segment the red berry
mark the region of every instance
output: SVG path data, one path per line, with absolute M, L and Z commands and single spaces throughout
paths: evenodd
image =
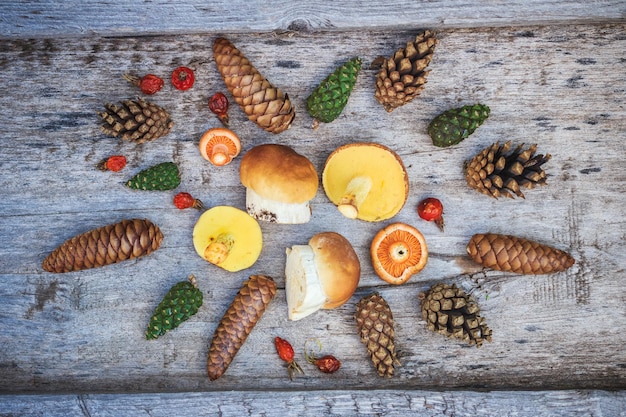
M 144 94 L 152 95 L 156 93 L 161 90 L 164 85 L 164 81 L 159 77 L 153 74 L 148 74 L 140 78 L 136 76 L 128 74 L 124 74 L 124 78 L 131 83 L 139 87 Z
M 315 359 L 314 357 L 311 363 L 315 364 L 321 372 L 326 373 L 333 373 L 340 369 L 341 363 L 337 358 L 332 355 L 326 355 L 322 357 Z
M 181 66 L 173 70 L 171 80 L 174 87 L 179 90 L 186 90 L 190 89 L 193 85 L 195 80 L 194 71 L 187 67 Z
M 439 199 L 434 198 L 430 197 L 421 201 L 418 205 L 417 211 L 419 216 L 423 219 L 427 221 L 434 221 L 442 232 L 444 227 L 443 212 L 443 206 Z
M 125 157 L 121 155 L 114 155 L 100 162 L 97 166 L 100 170 L 117 172 L 121 170 L 125 167 L 127 162 Z
M 179 209 L 195 208 L 201 210 L 205 208 L 203 204 L 200 200 L 194 198 L 191 194 L 184 192 L 180 192 L 175 195 L 173 201 L 175 206 Z
M 229 119 L 227 112 L 228 112 L 229 104 L 227 97 L 221 92 L 217 92 L 210 98 L 208 104 L 209 108 L 213 113 L 217 115 L 219 119 L 224 125 L 228 127 Z
M 279 337 L 275 337 L 275 344 L 276 350 L 280 358 L 287 363 L 288 372 L 290 379 L 292 379 L 294 370 L 300 373 L 304 373 L 303 372 L 299 365 L 294 361 L 295 354 L 293 348 L 289 342 Z

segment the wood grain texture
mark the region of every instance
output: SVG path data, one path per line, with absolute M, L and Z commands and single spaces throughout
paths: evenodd
M 241 3 L 222 0 L 205 1 L 195 0 L 173 3 L 161 0 L 148 2 L 136 0 L 120 2 L 107 2 L 100 0 L 88 0 L 75 4 L 62 3 L 50 0 L 38 1 L 25 1 L 7 0 L 0 3 L 0 37 L 22 38 L 68 36 L 111 36 L 214 33 L 226 32 L 287 31 L 306 32 L 320 30 L 357 30 L 382 28 L 397 29 L 415 26 L 445 28 L 503 26 L 515 25 L 596 23 L 625 19 L 626 5 L 618 0 L 579 1 L 575 0 L 518 0 L 503 2 L 448 0 L 417 1 L 411 2 L 396 0 L 383 2 L 322 0 L 314 2 L 296 2 L 288 0 L 271 1 L 254 0 Z
M 529 417 L 546 416 L 576 417 L 580 416 L 613 417 L 626 415 L 626 395 L 622 392 L 592 391 L 561 391 L 527 392 L 498 391 L 488 392 L 460 391 L 435 392 L 428 391 L 337 391 L 282 392 L 220 392 L 165 394 L 141 394 L 132 396 L 104 394 L 68 395 L 0 396 L 0 415 L 20 415 L 37 416 L 60 415 L 71 417 L 96 417 L 145 416 L 154 417 L 178 415 L 184 410 L 185 415 L 226 417 L 231 416 L 265 415 L 270 416 L 289 415 L 306 417 L 367 415 L 392 417 L 421 416 L 427 417 L 444 416 L 448 417 L 501 416 Z
M 225 89 L 211 59 L 212 35 L 14 39 L 0 41 L 0 124 L 0 171 L 0 302 L 0 392 L 5 394 L 203 392 L 197 404 L 213 403 L 219 391 L 240 391 L 225 396 L 221 407 L 238 407 L 261 396 L 241 390 L 290 391 L 279 396 L 284 405 L 322 398 L 332 413 L 341 414 L 342 404 L 351 409 L 377 410 L 398 403 L 401 410 L 427 410 L 423 390 L 441 390 L 434 409 L 445 410 L 446 404 L 484 406 L 470 394 L 445 393 L 449 389 L 484 390 L 532 390 L 528 393 L 483 393 L 481 398 L 502 410 L 514 403 L 529 411 L 532 398 L 542 402 L 539 415 L 552 415 L 554 403 L 600 415 L 623 415 L 624 394 L 576 389 L 622 390 L 626 388 L 624 254 L 626 187 L 623 142 L 626 132 L 625 24 L 442 29 L 426 88 L 420 98 L 388 115 L 373 97 L 374 72 L 367 64 L 404 44 L 418 29 L 299 33 L 234 33 L 228 36 L 271 81 L 289 94 L 299 112 L 291 129 L 276 136 L 260 130 L 236 107 L 230 112 L 231 124 L 243 140 L 243 152 L 260 143 L 284 142 L 311 159 L 321 174 L 325 159 L 334 147 L 356 141 L 376 141 L 397 150 L 408 169 L 411 190 L 405 207 L 394 220 L 416 225 L 426 236 L 431 257 L 426 268 L 402 287 L 390 287 L 375 276 L 368 258 L 369 241 L 388 222 L 368 223 L 344 219 L 320 189 L 313 202 L 312 222 L 297 226 L 262 224 L 265 244 L 258 262 L 248 270 L 233 274 L 208 265 L 195 254 L 190 236 L 198 211 L 176 209 L 171 202 L 176 191 L 188 191 L 208 205 L 228 204 L 243 208 L 246 194 L 238 179 L 238 160 L 220 169 L 206 164 L 195 147 L 203 131 L 220 123 L 205 105 L 210 94 Z M 284 290 L 285 248 L 326 230 L 338 231 L 351 241 L 363 265 L 358 291 L 346 305 L 296 322 L 288 322 Z M 56 245 L 81 232 L 128 217 L 149 217 L 166 235 L 160 249 L 146 258 L 84 272 L 55 275 L 42 272 L 41 261 Z M 101 135 L 97 113 L 103 105 L 138 95 L 121 74 L 154 72 L 166 78 L 181 63 L 196 68 L 196 86 L 184 93 L 168 85 L 151 99 L 169 110 L 176 124 L 169 135 L 150 144 L 134 145 Z M 463 162 L 494 141 L 538 143 L 540 152 L 552 153 L 547 186 L 526 193 L 526 200 L 492 200 L 466 187 L 462 171 Z M 208 342 L 220 318 L 247 275 L 261 273 L 275 277 L 279 292 L 222 379 L 210 383 L 205 373 Z M 544 276 L 521 276 L 481 270 L 465 256 L 465 245 L 472 234 L 486 231 L 520 235 L 569 251 L 578 262 L 566 272 Z M 419 312 L 418 294 L 437 282 L 455 283 L 476 296 L 495 340 L 477 349 L 428 332 Z M 374 290 L 382 293 L 394 312 L 401 365 L 391 380 L 378 378 L 356 333 L 353 317 L 356 301 Z M 306 96 L 336 65 L 358 54 L 365 64 L 343 115 L 314 131 L 305 109 Z M 157 341 L 145 341 L 143 334 L 152 311 L 170 286 L 193 272 L 206 299 L 200 313 Z M 430 120 L 444 109 L 477 101 L 491 106 L 491 116 L 472 136 L 454 148 L 434 148 L 425 130 Z M 275 334 L 291 340 L 303 365 L 303 344 L 311 338 L 320 339 L 325 351 L 341 358 L 344 367 L 335 375 L 322 375 L 310 366 L 291 383 L 271 344 Z M 123 187 L 124 181 L 141 169 L 169 159 L 180 165 L 184 183 L 174 192 L 138 192 Z M 414 212 L 419 199 L 435 194 L 445 203 L 446 231 L 419 220 Z M 74 413 L 92 405 L 103 408 L 102 415 L 115 415 L 98 397 L 43 397 L 56 407 L 73 404 Z M 130 162 L 119 174 L 96 171 L 95 164 L 110 154 L 125 154 Z M 119 407 L 146 407 L 155 397 L 141 395 L 117 403 Z M 15 408 L 36 406 L 25 397 L 8 396 Z M 363 388 L 380 394 L 380 404 Z

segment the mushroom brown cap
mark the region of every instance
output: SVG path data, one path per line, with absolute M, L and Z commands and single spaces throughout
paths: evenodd
M 264 198 L 285 203 L 294 204 L 304 203 L 314 198 L 317 192 L 319 181 L 317 172 L 310 160 L 286 145 L 274 144 L 263 144 L 255 147 L 246 152 L 240 162 L 240 180 L 245 187 L 250 188 L 257 194 Z
M 356 218 L 367 221 L 380 221 L 388 219 L 396 215 L 403 207 L 408 197 L 409 191 L 409 185 L 408 174 L 400 156 L 388 147 L 377 143 L 365 142 L 358 142 L 341 146 L 333 151 L 326 160 L 322 176 L 323 187 L 329 199 L 339 207 L 346 191 L 353 180 L 366 177 L 370 180 L 371 186 L 364 200 L 356 210 Z
M 350 242 L 341 234 L 334 232 L 322 232 L 315 235 L 310 239 L 309 243 L 315 255 L 314 261 L 320 283 L 327 298 L 327 302 L 323 305 L 322 309 L 333 309 L 342 305 L 349 300 L 354 293 L 359 283 L 361 269 L 358 257 Z

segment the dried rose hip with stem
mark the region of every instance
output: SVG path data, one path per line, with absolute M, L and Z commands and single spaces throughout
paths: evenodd
M 153 74 L 148 74 L 142 77 L 141 78 L 135 75 L 129 74 L 124 74 L 123 78 L 130 82 L 132 84 L 139 87 L 144 94 L 152 95 L 156 93 L 161 90 L 164 85 L 164 81 L 159 77 Z
M 301 373 L 303 373 L 303 371 L 298 364 L 294 360 L 295 355 L 294 350 L 291 344 L 286 340 L 279 337 L 275 337 L 275 344 L 276 350 L 280 358 L 287 363 L 288 372 L 290 380 L 292 380 L 294 371 Z
M 190 193 L 185 192 L 180 192 L 175 195 L 173 200 L 174 204 L 177 208 L 182 210 L 189 208 L 194 208 L 200 210 L 205 210 L 206 208 L 200 199 L 195 199 Z
M 442 203 L 437 198 L 429 197 L 419 202 L 417 209 L 419 216 L 423 219 L 427 221 L 434 221 L 441 231 L 445 230 L 444 229 L 443 208 Z
M 195 80 L 195 76 L 193 70 L 187 67 L 183 66 L 178 66 L 172 73 L 171 81 L 173 85 L 176 89 L 184 91 L 190 89 L 193 85 Z
M 340 369 L 341 363 L 335 356 L 331 355 L 325 355 L 321 357 L 316 357 L 313 353 L 308 351 L 306 347 L 308 340 L 305 344 L 305 357 L 309 363 L 316 365 L 319 370 L 324 373 L 333 373 Z M 316 341 L 320 350 L 321 350 L 321 343 L 318 339 Z
M 225 127 L 229 127 L 229 120 L 228 113 L 229 103 L 227 98 L 222 92 L 217 92 L 209 99 L 208 104 L 210 111 L 217 115 L 219 119 Z
M 103 160 L 97 164 L 97 168 L 103 171 L 110 171 L 117 172 L 123 169 L 126 165 L 126 160 L 125 156 L 121 155 L 113 155 Z

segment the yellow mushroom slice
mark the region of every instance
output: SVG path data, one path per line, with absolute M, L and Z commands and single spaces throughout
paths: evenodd
M 299 224 L 309 222 L 311 215 L 310 200 L 315 197 L 319 184 L 318 174 L 313 164 L 304 156 L 299 154 L 288 146 L 276 144 L 263 144 L 255 147 L 246 152 L 241 161 L 240 168 L 240 181 L 246 188 L 246 209 L 250 215 L 258 220 L 286 224 Z
M 252 266 L 259 257 L 263 245 L 261 229 L 257 221 L 248 215 L 245 211 L 229 206 L 216 206 L 204 212 L 199 218 L 193 230 L 193 241 L 194 247 L 199 256 L 211 263 L 228 271 L 235 272 Z
M 392 150 L 382 145 L 374 143 L 354 143 L 340 147 L 333 151 L 327 159 L 322 176 L 323 187 L 328 197 L 338 208 L 341 213 L 348 218 L 369 221 L 380 221 L 388 219 L 396 215 L 403 207 L 408 196 L 409 188 L 408 176 L 401 158 Z
M 380 230 L 373 239 L 370 247 L 370 251 L 373 267 L 378 276 L 385 281 L 392 284 L 401 284 L 407 281 L 410 277 L 423 269 L 427 263 L 428 257 L 428 251 L 425 239 L 421 232 L 417 229 L 409 225 L 402 223 L 394 223 Z
M 199 144 L 199 150 L 202 156 L 214 165 L 219 166 L 223 166 L 231 162 L 241 151 L 241 145 L 239 137 L 231 130 L 226 128 L 213 128 L 206 131 L 201 138 Z

